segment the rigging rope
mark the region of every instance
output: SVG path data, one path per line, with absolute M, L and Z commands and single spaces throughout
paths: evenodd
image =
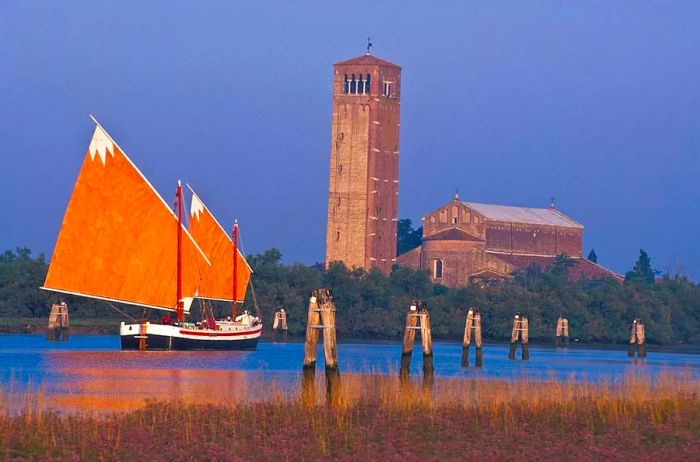
M 249 283 L 250 283 L 251 293 L 253 300 L 254 305 L 256 312 L 256 316 L 262 320 L 262 314 L 258 304 L 254 288 L 253 281 L 253 272 L 251 267 L 251 273 Z M 245 252 L 241 235 L 239 227 L 239 240 L 240 244 L 239 246 L 242 254 L 245 256 Z

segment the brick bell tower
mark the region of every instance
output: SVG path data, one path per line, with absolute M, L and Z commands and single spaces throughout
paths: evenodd
M 326 268 L 332 261 L 342 261 L 350 268 L 379 269 L 388 275 L 396 259 L 400 102 L 400 83 L 401 67 L 368 54 L 334 64 L 332 123 L 329 193 L 326 246 Z

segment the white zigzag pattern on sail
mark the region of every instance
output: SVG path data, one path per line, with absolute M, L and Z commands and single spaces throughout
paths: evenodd
M 199 220 L 200 214 L 204 212 L 204 205 L 197 195 L 193 193 L 191 202 L 190 213 L 191 217 L 195 217 Z
M 101 160 L 104 166 L 106 164 L 106 155 L 108 151 L 113 158 L 114 156 L 114 145 L 109 136 L 98 126 L 96 126 L 93 136 L 88 149 L 92 160 L 94 160 L 96 155 L 99 154 Z

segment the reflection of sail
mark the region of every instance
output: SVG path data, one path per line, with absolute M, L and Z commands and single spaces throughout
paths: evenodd
M 246 372 L 235 370 L 187 369 L 135 369 L 79 367 L 59 368 L 60 378 L 54 387 L 62 392 L 51 392 L 50 397 L 51 405 L 60 408 L 71 408 L 79 410 L 127 410 L 142 407 L 150 400 L 175 400 L 188 403 L 215 404 L 222 405 L 245 401 L 249 398 L 249 393 Z M 69 394 L 62 391 L 70 390 Z
M 95 130 L 66 211 L 43 288 L 51 290 L 170 310 L 176 308 L 177 217 L 126 155 L 105 131 L 98 125 Z M 195 296 L 200 273 L 209 266 L 209 261 L 186 231 L 183 241 L 182 297 Z
M 232 301 L 233 283 L 233 253 L 234 249 L 232 240 L 194 191 L 190 188 L 192 195 L 189 224 L 189 230 L 192 236 L 209 259 L 212 266 L 205 271 L 198 295 L 199 297 L 219 300 Z M 236 273 L 237 271 L 236 297 L 237 301 L 243 301 L 251 273 L 250 269 L 241 253 L 237 252 Z

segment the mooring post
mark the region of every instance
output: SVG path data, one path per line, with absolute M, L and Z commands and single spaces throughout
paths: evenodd
M 463 346 L 461 363 L 462 367 L 467 367 L 469 364 L 469 352 L 472 341 L 472 331 L 474 337 L 476 366 L 480 368 L 483 364 L 482 347 L 480 315 L 479 308 L 475 307 L 469 307 L 465 324 L 465 328 L 463 340 Z
M 475 354 L 475 363 L 476 367 L 483 367 L 483 353 L 482 342 L 481 319 L 479 307 L 475 309 L 473 324 L 474 332 Z
M 423 356 L 423 361 L 424 383 L 427 386 L 432 386 L 433 382 L 434 372 L 432 342 L 432 337 L 429 314 L 427 307 L 424 303 L 421 303 L 420 310 L 421 334 L 421 340 Z
M 324 358 L 325 356 L 325 371 L 327 386 L 327 397 L 328 403 L 334 406 L 339 406 L 342 402 L 342 393 L 339 369 L 338 364 L 335 321 L 336 317 L 336 311 L 331 292 L 326 289 L 320 289 L 318 293 L 320 300 L 320 307 L 321 321 L 323 328 Z
M 302 405 L 307 406 L 313 406 L 315 398 L 315 371 L 317 355 L 318 331 L 318 327 L 320 323 L 320 314 L 315 290 L 309 300 L 306 335 L 304 349 L 304 356 L 302 372 Z
M 140 329 L 138 339 L 139 337 L 139 350 L 143 351 L 147 349 L 147 330 L 148 322 L 145 318 L 140 321 Z
M 413 301 L 409 308 L 406 318 L 406 322 L 402 350 L 400 370 L 400 376 L 403 381 L 407 381 L 410 373 L 410 365 L 414 343 L 419 314 L 418 313 L 418 301 Z
M 555 336 L 556 336 L 555 345 L 558 348 L 568 348 L 569 342 L 569 324 L 568 319 L 561 314 L 557 321 Z
M 628 351 L 628 357 L 635 357 L 635 350 L 636 350 L 638 357 L 642 358 L 646 357 L 645 346 L 645 329 L 644 325 L 640 319 L 634 319 L 632 324 L 631 331 L 630 343 Z
M 525 316 L 521 316 L 521 332 L 522 354 L 522 360 L 529 360 L 529 333 L 528 318 Z
M 46 339 L 51 341 L 55 340 L 64 341 L 69 339 L 69 324 L 68 305 L 63 301 L 52 304 L 47 327 L 46 334 Z
M 474 315 L 473 308 L 469 308 L 467 314 L 465 324 L 464 334 L 463 339 L 463 345 L 461 361 L 461 366 L 466 368 L 469 364 L 469 352 L 471 340 L 471 336 L 474 319 Z
M 637 324 L 637 337 L 638 355 L 641 359 L 646 357 L 645 344 L 645 326 L 640 319 Z
M 275 339 L 282 335 L 283 340 L 286 340 L 287 334 L 287 319 L 285 310 L 282 308 L 277 311 L 276 310 L 273 325 L 273 330 L 275 334 Z
M 514 318 L 511 337 L 511 341 L 508 355 L 509 359 L 514 360 L 515 358 L 515 354 L 517 347 L 517 343 L 519 338 L 521 325 L 520 318 L 519 314 L 516 314 Z

